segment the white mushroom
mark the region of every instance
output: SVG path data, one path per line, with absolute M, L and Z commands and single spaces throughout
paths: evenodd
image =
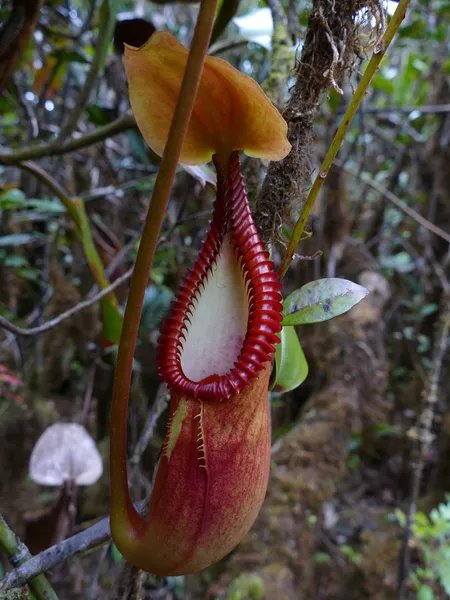
M 101 456 L 93 439 L 84 427 L 76 423 L 57 423 L 47 428 L 38 440 L 31 454 L 29 469 L 31 479 L 37 484 L 51 486 L 61 486 L 65 481 L 73 480 L 76 485 L 87 486 L 94 484 L 102 475 L 103 467 Z

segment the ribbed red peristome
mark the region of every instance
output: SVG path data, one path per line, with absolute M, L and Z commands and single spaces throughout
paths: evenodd
M 162 325 L 157 358 L 158 372 L 169 388 L 204 401 L 220 401 L 242 391 L 272 357 L 278 340 L 277 333 L 281 330 L 282 310 L 280 290 L 281 286 L 253 221 L 241 172 L 238 152 L 232 152 L 227 173 L 223 173 L 214 157 L 217 173 L 217 194 L 210 229 L 193 268 L 182 284 L 168 316 Z M 244 281 L 248 284 L 249 314 L 246 334 L 239 356 L 228 374 L 209 377 L 199 382 L 192 381 L 184 375 L 181 365 L 181 353 L 184 341 L 184 332 L 189 326 L 188 319 L 193 307 L 193 299 L 199 291 L 200 283 L 206 278 L 219 255 L 224 236 L 230 231 L 233 242 L 242 265 Z

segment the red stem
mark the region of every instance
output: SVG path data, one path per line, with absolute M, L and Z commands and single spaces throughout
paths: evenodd
M 154 257 L 157 241 L 162 225 L 173 180 L 192 111 L 212 30 L 217 0 L 202 0 L 186 67 L 168 139 L 160 166 L 146 220 L 131 282 L 128 300 L 125 313 L 118 353 L 114 384 L 111 417 L 110 443 L 111 513 L 111 528 L 114 536 L 120 537 L 124 543 L 132 545 L 136 544 L 136 533 L 145 529 L 146 522 L 133 507 L 129 491 L 126 458 L 127 424 L 127 412 L 133 360 L 144 296 L 150 270 Z

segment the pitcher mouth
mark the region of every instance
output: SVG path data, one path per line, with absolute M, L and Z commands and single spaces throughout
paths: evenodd
M 193 268 L 182 284 L 168 316 L 163 322 L 158 349 L 158 372 L 170 389 L 203 401 L 220 401 L 240 392 L 257 376 L 266 362 L 270 361 L 279 340 L 277 334 L 281 329 L 281 285 L 258 233 L 252 217 L 240 168 L 238 152 L 232 152 L 225 173 L 214 156 L 217 173 L 217 196 L 208 234 Z

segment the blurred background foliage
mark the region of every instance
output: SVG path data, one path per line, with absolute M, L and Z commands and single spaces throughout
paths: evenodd
M 327 598 L 448 598 L 449 560 L 450 423 L 448 406 L 449 362 L 434 347 L 448 329 L 450 256 L 450 6 L 447 0 L 415 0 L 355 119 L 311 219 L 312 236 L 302 242 L 298 252 L 306 256 L 323 253 L 312 260 L 297 259 L 285 279 L 285 295 L 314 279 L 343 276 L 370 288 L 373 294 L 352 312 L 326 325 L 305 325 L 298 331 L 309 366 L 309 376 L 297 390 L 271 394 L 274 445 L 272 476 L 266 503 L 253 532 L 229 560 L 196 577 L 146 580 L 147 598 L 270 599 Z M 198 8 L 193 2 L 90 0 L 5 1 L 0 12 L 0 314 L 22 328 L 38 327 L 124 275 L 132 265 L 159 162 L 140 136 L 130 112 L 122 58 L 124 42 L 139 46 L 154 30 L 169 29 L 188 46 Z M 121 308 L 126 300 L 126 280 L 103 300 L 40 335 L 22 335 L 4 328 L 0 335 L 0 512 L 35 552 L 88 525 L 108 512 L 108 475 L 78 493 L 76 519 L 69 518 L 65 492 L 39 487 L 28 477 L 28 462 L 35 442 L 48 425 L 63 421 L 78 421 L 92 433 L 107 467 L 109 404 Z M 214 194 L 214 174 L 209 166 L 191 168 L 180 165 L 145 299 L 135 363 L 129 431 L 133 489 L 137 500 L 147 494 L 164 432 L 164 417 L 154 424 L 164 405 L 164 394 L 155 371 L 157 330 L 183 275 L 193 263 L 206 230 Z M 283 8 L 291 43 L 290 77 L 283 89 L 285 102 L 291 95 L 307 29 L 310 1 L 222 0 L 211 51 L 263 84 L 272 66 L 273 6 Z M 329 89 L 315 118 L 313 155 L 306 159 L 313 179 L 375 43 L 369 22 L 357 30 L 364 52 L 355 58 L 350 77 L 340 82 L 344 95 Z M 106 598 L 120 557 L 114 547 L 53 570 L 53 582 L 61 598 Z M 281 237 L 287 242 L 301 205 L 281 226 Z M 439 392 L 431 400 L 430 382 L 438 367 Z M 271 248 L 278 265 L 284 251 L 283 242 Z M 23 39 L 14 38 L 19 21 L 22 25 Z M 386 2 L 387 13 L 392 14 L 396 2 Z M 425 409 L 432 412 L 431 422 L 424 420 Z M 265 165 L 260 178 L 250 185 L 261 186 Z

